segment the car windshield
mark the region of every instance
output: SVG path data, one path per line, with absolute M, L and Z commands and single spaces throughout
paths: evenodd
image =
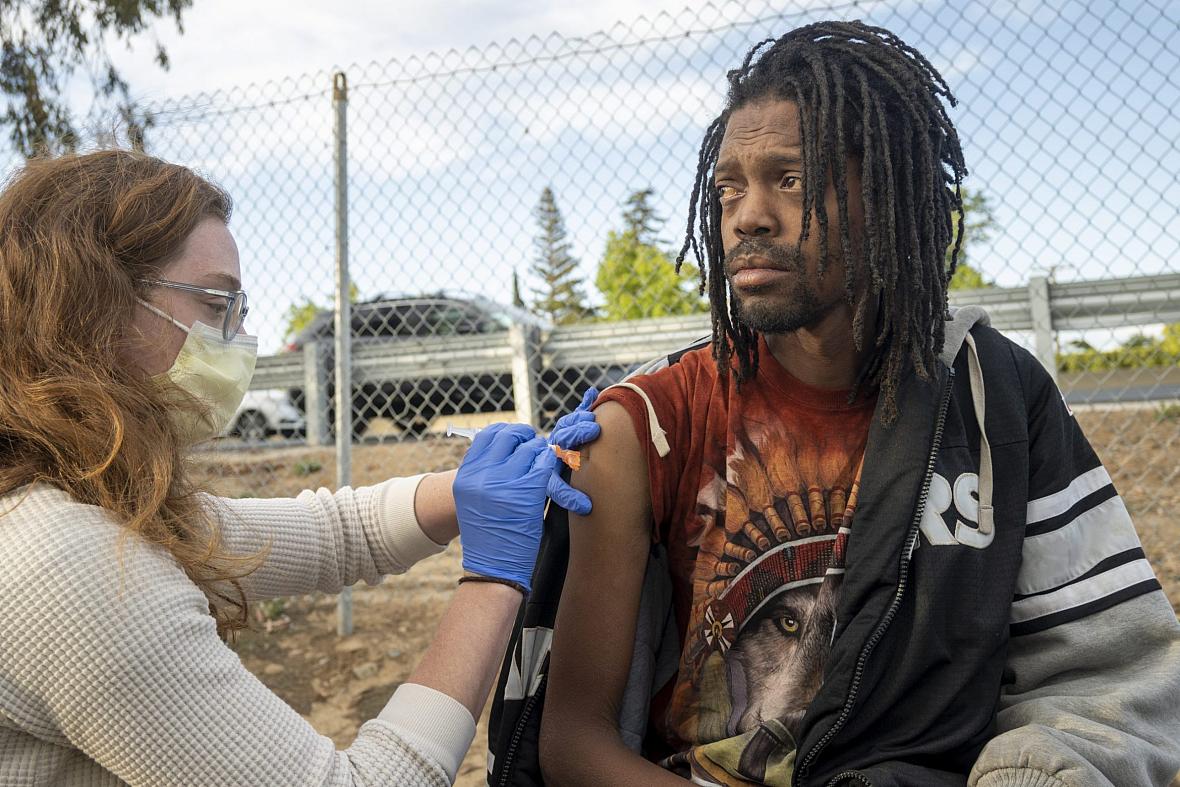
M 370 338 L 405 336 L 416 336 L 420 337 L 480 333 L 495 330 L 496 324 L 480 311 L 461 303 L 430 301 L 397 301 L 369 304 L 357 309 L 358 314 L 353 321 L 353 331 L 356 336 Z
M 511 322 L 506 316 L 490 311 L 478 304 L 451 299 L 423 298 L 378 300 L 354 305 L 351 318 L 353 336 L 362 340 L 389 339 L 399 337 L 421 337 L 466 335 L 507 330 Z M 334 319 L 330 310 L 319 313 L 313 324 L 304 330 L 295 347 L 308 341 L 329 340 L 334 336 Z

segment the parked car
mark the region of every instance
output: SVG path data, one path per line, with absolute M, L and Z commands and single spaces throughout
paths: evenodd
M 438 416 L 509 411 L 515 410 L 512 376 L 506 372 L 378 381 L 367 381 L 354 387 L 352 419 L 354 436 L 360 436 L 374 418 L 387 417 L 410 435 L 424 434 Z M 522 309 L 504 306 L 477 296 L 439 294 L 419 296 L 384 296 L 352 305 L 351 323 L 353 347 L 386 345 L 395 353 L 397 341 L 409 338 L 484 334 L 506 331 L 512 322 L 531 322 L 539 327 L 547 327 L 541 319 Z M 622 378 L 628 370 L 622 367 L 543 368 L 538 385 L 543 430 L 551 427 L 556 418 L 578 405 L 583 391 L 592 384 L 604 387 Z M 299 352 L 310 341 L 327 342 L 329 363 L 334 335 L 334 313 L 324 309 L 284 349 Z M 289 391 L 292 402 L 303 412 L 306 406 L 302 388 Z M 328 382 L 328 400 L 334 401 L 334 382 Z
M 305 434 L 305 419 L 303 414 L 291 401 L 287 392 L 279 390 L 252 390 L 247 392 L 222 436 L 238 437 L 247 442 L 259 442 L 276 434 L 287 438 L 300 437 Z

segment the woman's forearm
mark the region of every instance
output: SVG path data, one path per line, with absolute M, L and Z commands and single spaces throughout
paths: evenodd
M 470 582 L 459 586 L 440 622 L 430 645 L 407 682 L 401 685 L 379 718 L 391 725 L 403 739 L 443 767 L 452 781 L 476 732 L 476 724 L 496 676 L 521 598 L 516 590 L 500 584 Z
M 414 500 L 415 515 L 424 534 L 437 544 L 446 544 L 455 538 L 459 532 L 452 486 L 457 471 L 453 470 L 440 473 L 427 474 L 420 482 Z
M 408 682 L 427 686 L 450 696 L 465 706 L 475 719 L 479 717 L 498 672 L 522 597 L 518 591 L 501 584 L 485 582 L 466 582 L 459 586 L 441 620 L 429 647 Z

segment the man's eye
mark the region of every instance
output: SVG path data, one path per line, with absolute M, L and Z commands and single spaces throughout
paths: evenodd
M 799 630 L 800 625 L 796 618 L 789 615 L 784 615 L 776 618 L 776 624 L 783 633 L 789 635 L 795 635 Z
M 719 199 L 723 202 L 733 198 L 737 195 L 737 190 L 734 186 L 728 185 L 718 185 L 716 188 L 716 192 Z
M 219 301 L 215 303 L 209 301 L 206 305 L 213 314 L 222 315 L 226 312 L 227 306 L 224 301 Z
M 787 174 L 782 180 L 781 187 L 788 190 L 795 190 L 802 187 L 802 181 L 800 176 L 791 174 Z

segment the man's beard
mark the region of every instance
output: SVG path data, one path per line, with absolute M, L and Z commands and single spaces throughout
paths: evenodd
M 738 319 L 745 326 L 757 332 L 768 334 L 784 334 L 793 332 L 816 323 L 824 316 L 826 311 L 818 301 L 812 289 L 803 282 L 784 299 L 773 301 L 755 296 L 745 297 L 734 294 Z
M 792 272 L 796 276 L 788 291 L 779 293 L 761 292 L 743 297 L 731 289 L 739 321 L 748 328 L 761 333 L 778 334 L 790 333 L 818 322 L 827 311 L 820 302 L 812 283 L 806 280 L 806 267 L 801 253 L 794 246 L 783 246 L 764 240 L 754 238 L 744 240 L 732 249 L 725 259 L 725 271 L 730 277 L 735 261 L 746 256 L 757 256 L 766 259 L 773 268 Z

